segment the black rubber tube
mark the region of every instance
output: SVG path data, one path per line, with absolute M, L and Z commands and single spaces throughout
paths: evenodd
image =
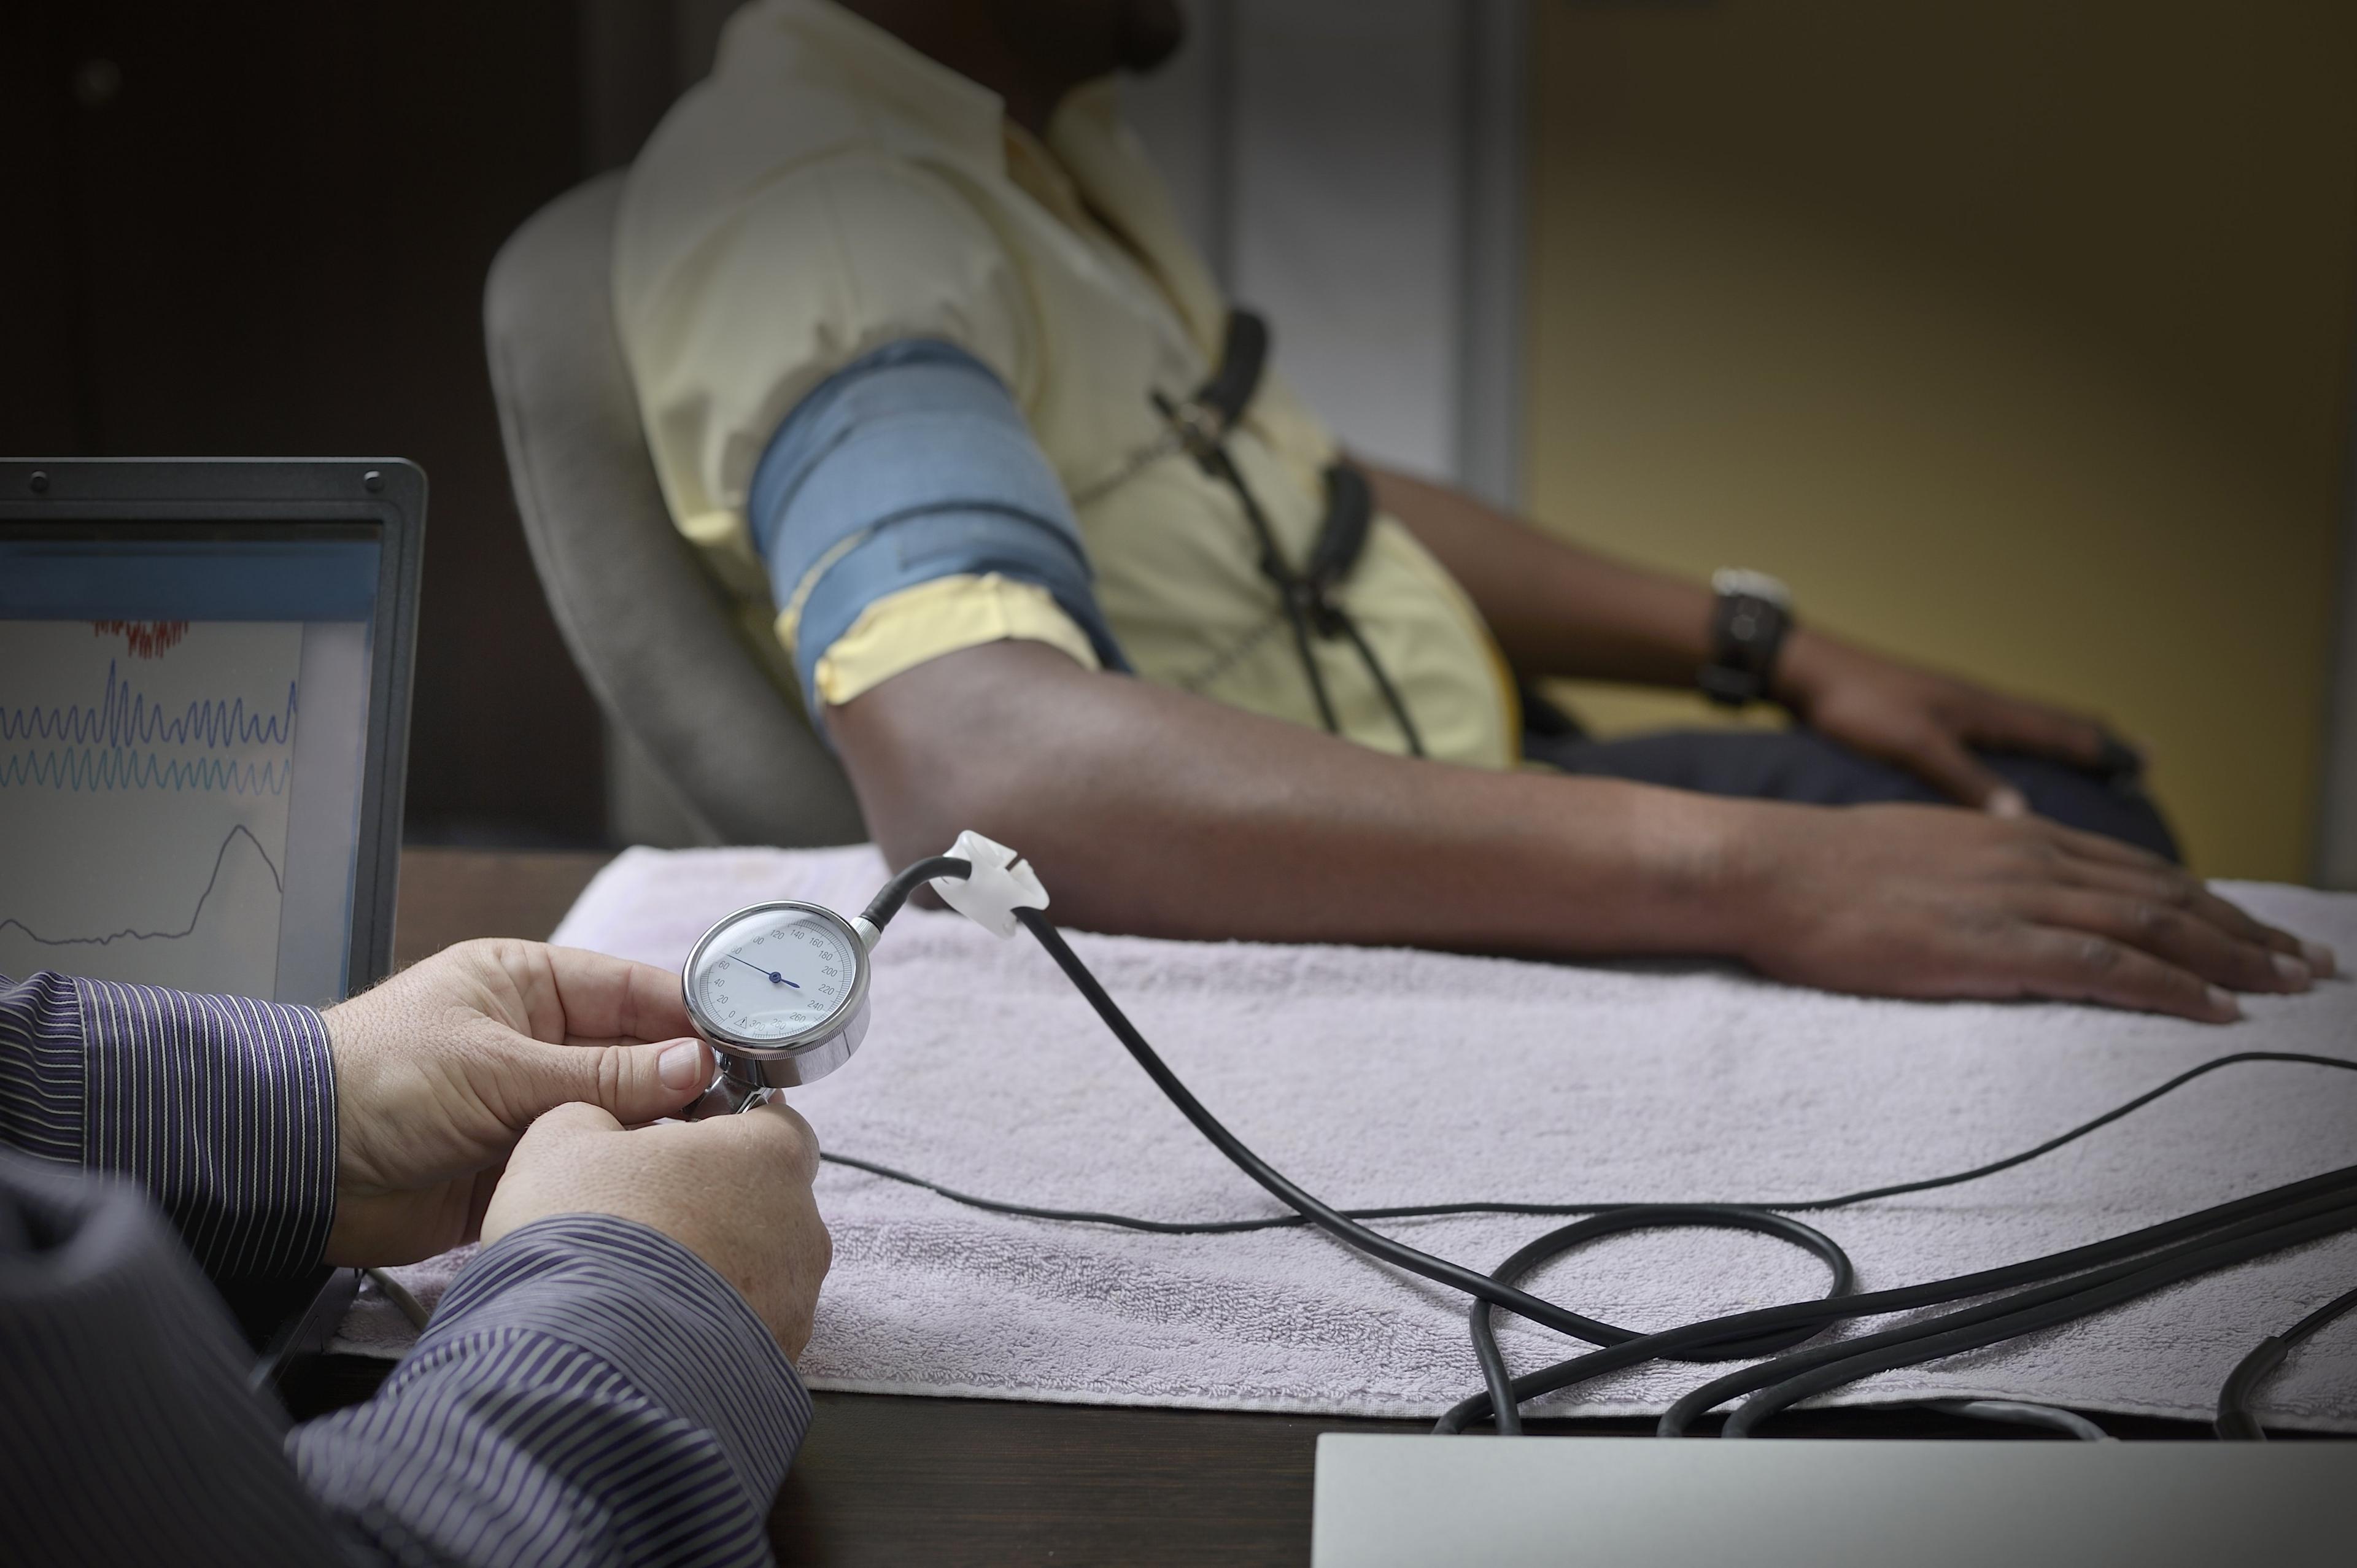
M 2212 1059 L 2037 1147 L 1966 1172 L 1790 1205 L 1595 1205 L 1592 1216 L 1537 1239 L 1485 1276 L 1365 1228 L 1360 1217 L 1479 1211 L 1567 1212 L 1576 1206 L 1468 1204 L 1347 1212 L 1331 1208 L 1276 1171 L 1226 1129 L 1171 1071 L 1039 909 L 1014 911 L 1161 1091 L 1216 1149 L 1301 1218 L 1377 1259 L 1464 1293 L 1486 1388 L 1443 1416 L 1437 1430 L 1452 1431 L 1489 1415 L 1504 1434 L 1519 1431 L 1519 1403 L 1605 1372 L 1648 1360 L 1730 1359 L 1797 1345 L 1836 1320 L 1908 1310 L 2022 1285 L 2037 1286 L 1929 1321 L 1779 1357 L 1694 1391 L 1662 1418 L 1663 1434 L 1674 1434 L 1715 1402 L 1758 1390 L 1727 1423 L 1727 1435 L 1739 1438 L 1790 1404 L 1877 1371 L 1958 1353 L 2079 1318 L 2214 1269 L 2357 1227 L 2357 1166 L 2343 1168 L 2075 1249 L 1946 1280 L 1852 1297 L 1850 1261 L 1834 1240 L 1784 1216 L 1973 1180 L 2023 1163 L 2118 1119 L 2203 1074 L 2241 1061 L 2274 1060 L 2357 1069 L 2357 1062 L 2296 1053 L 2246 1052 Z M 1546 1259 L 1601 1235 L 1677 1224 L 1738 1229 L 1778 1236 L 1813 1251 L 1835 1272 L 1826 1298 L 1741 1313 L 1648 1335 L 1591 1319 L 1518 1289 L 1512 1282 Z M 1522 1377 L 1509 1377 L 1489 1316 L 1501 1307 L 1601 1348 Z M 1186 1233 L 1265 1228 L 1281 1219 L 1189 1223 L 1032 1208 L 973 1197 L 866 1161 L 838 1161 L 996 1211 Z M 2248 1391 L 2282 1361 L 2288 1346 L 2357 1306 L 2353 1290 L 2255 1349 L 2229 1380 L 2219 1406 L 2222 1436 Z M 968 862 L 942 855 L 899 872 L 869 905 L 868 920 L 881 928 L 921 881 L 971 873 Z
M 889 924 L 919 885 L 939 878 L 967 879 L 973 870 L 970 862 L 960 857 L 942 855 L 920 860 L 899 871 L 871 900 L 861 917 L 879 930 Z
M 2292 1348 L 2335 1320 L 2357 1309 L 2357 1289 L 2353 1289 L 2317 1308 L 2280 1335 L 2266 1338 L 2237 1364 L 2221 1389 L 2214 1429 L 2219 1439 L 2233 1441 L 2266 1441 L 2265 1431 L 2248 1407 L 2252 1393 L 2281 1367 Z

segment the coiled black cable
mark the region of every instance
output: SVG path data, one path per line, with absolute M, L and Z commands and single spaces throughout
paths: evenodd
M 2266 1337 L 2236 1366 L 2221 1390 L 2214 1429 L 2219 1439 L 2232 1441 L 2266 1441 L 2266 1433 L 2248 1407 L 2251 1394 L 2280 1368 L 2293 1348 L 2335 1320 L 2357 1308 L 2357 1289 L 2353 1289 L 2316 1309 L 2281 1335 Z
M 1341 1210 L 1326 1204 L 1270 1166 L 1223 1126 L 1169 1069 L 1040 910 L 1017 909 L 1016 914 L 1172 1104 L 1232 1164 L 1294 1211 L 1288 1217 L 1190 1222 L 1042 1208 L 974 1197 L 869 1161 L 832 1154 L 822 1157 L 991 1212 L 1172 1234 L 1231 1233 L 1307 1222 L 1373 1257 L 1472 1296 L 1468 1323 L 1486 1387 L 1443 1415 L 1435 1430 L 1456 1433 L 1487 1418 L 1501 1435 L 1520 1433 L 1520 1405 L 1533 1399 L 1644 1361 L 1769 1359 L 1693 1390 L 1660 1418 L 1659 1434 L 1681 1436 L 1702 1413 L 1733 1397 L 1751 1396 L 1727 1422 L 1723 1435 L 1741 1438 L 1789 1405 L 1879 1371 L 1957 1354 L 2089 1316 L 2192 1277 L 2357 1227 L 2357 1166 L 2345 1167 L 2100 1241 L 2009 1265 L 1867 1294 L 1850 1294 L 1855 1268 L 1831 1237 L 1788 1217 L 1976 1180 L 2032 1160 L 2116 1121 L 2208 1073 L 2245 1061 L 2287 1062 L 2357 1071 L 2357 1060 L 2292 1052 L 2235 1052 L 2200 1065 L 2033 1148 L 1961 1172 L 1823 1198 L 1781 1203 L 1547 1205 L 1478 1202 Z M 1647 1334 L 1600 1322 L 1523 1292 L 1513 1282 L 1587 1240 L 1635 1230 L 1681 1227 L 1738 1230 L 1773 1236 L 1813 1252 L 1832 1276 L 1824 1298 L 1741 1313 Z M 1486 1276 L 1368 1229 L 1362 1220 L 1475 1213 L 1589 1216 L 1529 1242 Z M 2357 1305 L 2354 1290 L 2256 1349 L 2235 1370 L 2220 1400 L 2220 1435 L 2257 1434 L 2242 1402 L 2297 1342 Z M 1500 1307 L 1599 1348 L 1517 1378 L 1507 1369 L 1491 1319 Z M 1897 1313 L 2007 1291 L 1976 1305 L 1863 1337 L 1804 1349 L 1805 1343 L 1838 1321 Z M 920 881 L 970 872 L 964 860 L 937 856 L 901 871 L 870 906 L 867 918 L 880 929 Z M 2068 1412 L 2045 1412 L 2044 1423 L 2084 1435 L 2101 1433 Z
M 1803 1223 L 1760 1209 L 1715 1205 L 1641 1204 L 1601 1213 L 1551 1231 L 1523 1247 L 1492 1271 L 1492 1278 L 1510 1283 L 1575 1247 L 1602 1236 L 1640 1230 L 1694 1228 L 1747 1230 L 1772 1236 L 1812 1252 L 1828 1266 L 1831 1276 L 1825 1300 L 1848 1295 L 1855 1280 L 1853 1262 L 1831 1238 Z M 1476 1300 L 1469 1310 L 1469 1327 L 1484 1379 L 1495 1432 L 1501 1436 L 1521 1434 L 1520 1402 L 1512 1395 L 1512 1378 L 1495 1337 L 1491 1303 Z M 1804 1342 L 1820 1331 L 1820 1325 L 1806 1323 L 1748 1337 L 1714 1342 L 1680 1358 L 1692 1360 L 1734 1359 L 1763 1355 Z

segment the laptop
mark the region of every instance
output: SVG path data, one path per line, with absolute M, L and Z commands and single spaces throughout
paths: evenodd
M 2357 1559 L 2357 1459 L 2348 1443 L 2129 1443 L 1437 1436 L 1326 1434 L 1318 1440 L 1312 1568 L 1399 1568 L 1444 1563 L 1631 1568 L 2205 1568 L 2248 1563 L 2277 1568 L 2337 1568 Z
M 43 971 L 324 1006 L 389 973 L 425 492 L 424 474 L 402 460 L 95 460 L 0 461 L 0 975 Z M 257 1285 L 227 1292 L 271 1376 L 296 1352 L 330 1334 L 356 1277 L 325 1273 L 300 1289 Z

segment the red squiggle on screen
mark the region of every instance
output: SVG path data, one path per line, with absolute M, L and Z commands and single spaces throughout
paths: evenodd
M 128 650 L 132 656 L 141 659 L 156 659 L 184 639 L 191 624 L 186 621 L 149 621 L 100 620 L 91 622 L 94 637 L 119 635 L 125 639 Z

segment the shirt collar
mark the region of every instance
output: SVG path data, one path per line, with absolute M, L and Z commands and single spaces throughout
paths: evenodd
M 1008 177 L 1008 144 L 1031 140 L 1005 114 L 1001 97 L 831 0 L 758 0 L 731 20 L 722 46 L 722 69 L 760 69 L 757 58 L 783 44 L 846 74 L 925 144 L 920 154 L 995 177 Z M 1043 157 L 1037 143 L 1026 149 L 1039 166 L 1029 172 L 1057 185 L 1065 182 L 1117 229 L 1159 280 L 1203 353 L 1216 360 L 1227 309 L 1216 282 L 1189 243 L 1158 174 L 1120 113 L 1116 82 L 1110 75 L 1071 91 L 1047 126 Z
M 830 0 L 762 0 L 732 21 L 722 54 L 727 66 L 781 42 L 810 53 L 857 81 L 863 91 L 933 144 L 929 153 L 998 175 L 1005 169 L 1000 131 L 1004 102 L 995 92 L 914 49 L 894 35 Z
M 1158 279 L 1203 354 L 1216 360 L 1224 332 L 1227 306 L 1217 283 L 1187 237 L 1162 177 L 1120 111 L 1117 81 L 1109 75 L 1081 86 L 1067 95 L 1048 126 L 1047 145 L 1093 209 L 1116 228 Z

